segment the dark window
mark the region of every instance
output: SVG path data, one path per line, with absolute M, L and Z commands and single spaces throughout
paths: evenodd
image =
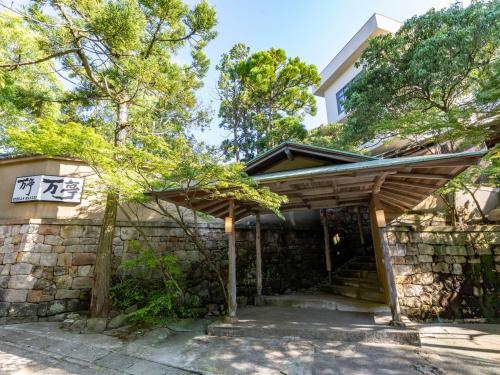
M 346 85 L 339 90 L 336 94 L 337 109 L 338 115 L 344 113 L 345 108 L 344 110 L 343 101 L 346 99 L 345 94 L 348 88 L 351 84 L 353 82 L 359 77 L 359 72 L 354 78 L 349 81 Z

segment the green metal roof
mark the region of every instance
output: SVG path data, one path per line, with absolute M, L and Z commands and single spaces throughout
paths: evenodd
M 408 165 L 429 161 L 444 160 L 458 158 L 480 156 L 486 155 L 487 151 L 477 151 L 473 152 L 465 152 L 450 154 L 431 155 L 411 157 L 405 157 L 386 159 L 379 159 L 345 164 L 325 166 L 301 169 L 262 174 L 251 176 L 256 182 L 264 182 L 289 178 L 297 178 L 325 174 L 329 174 L 370 169 L 385 168 L 397 166 Z
M 264 152 L 258 155 L 246 163 L 247 167 L 253 164 L 259 160 L 273 153 L 279 149 L 285 146 L 293 146 L 300 147 L 312 150 L 338 154 L 341 155 L 356 157 L 362 158 L 370 160 L 376 160 L 379 158 L 370 156 L 343 151 L 338 150 L 330 148 L 323 147 L 305 144 L 298 143 L 289 141 L 285 141 L 271 149 Z

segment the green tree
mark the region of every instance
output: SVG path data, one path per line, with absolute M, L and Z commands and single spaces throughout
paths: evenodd
M 297 58 L 287 58 L 284 50 L 273 48 L 267 51 L 258 51 L 237 66 L 236 70 L 244 84 L 253 110 L 252 120 L 258 140 L 255 151 L 260 152 L 286 140 L 302 140 L 306 135 L 306 131 L 302 122 L 305 114 L 316 115 L 316 103 L 309 86 L 319 84 L 320 78 L 314 65 L 309 65 Z
M 13 10 L 20 18 L 24 32 L 33 34 L 32 43 L 20 44 L 15 34 L 6 33 L 8 40 L 2 42 L 0 68 L 9 71 L 29 69 L 36 65 L 50 63 L 51 72 L 56 72 L 66 81 L 71 81 L 71 87 L 65 98 L 60 98 L 60 102 L 77 101 L 80 106 L 69 110 L 83 118 L 88 117 L 88 108 L 103 112 L 102 121 L 96 125 L 108 126 L 99 131 L 110 136 L 116 149 L 127 145 L 129 135 L 138 130 L 149 116 L 177 108 L 188 110 L 196 104 L 193 90 L 201 86 L 200 78 L 206 73 L 208 61 L 203 53 L 203 48 L 215 35 L 212 29 L 216 23 L 215 10 L 204 0 L 191 8 L 181 0 L 87 0 L 71 1 L 53 0 L 49 1 L 31 1 L 27 7 Z M 111 263 L 111 249 L 119 198 L 121 192 L 117 185 L 109 184 L 102 227 L 98 243 L 94 286 L 92 292 L 91 312 L 93 316 L 106 315 L 108 310 Z M 190 65 L 178 63 L 173 57 L 185 49 L 191 52 L 192 61 Z M 2 19 L 8 16 L 2 12 Z M 20 40 L 29 40 L 23 36 Z
M 216 68 L 219 72 L 219 77 L 217 86 L 217 90 L 220 102 L 219 111 L 219 117 L 221 121 L 219 125 L 222 129 L 232 132 L 232 140 L 225 140 L 222 144 L 222 148 L 227 156 L 231 156 L 237 161 L 250 159 L 253 155 L 248 153 L 255 148 L 255 133 L 252 127 L 252 107 L 249 96 L 249 92 L 236 68 L 244 61 L 248 58 L 250 49 L 245 45 L 240 43 L 233 46 L 228 54 L 223 54 L 219 63 Z
M 214 259 L 214 255 L 207 250 L 199 232 L 197 222 L 201 215 L 192 209 L 192 199 L 198 197 L 201 190 L 205 195 L 205 199 L 233 198 L 242 201 L 253 202 L 278 214 L 280 206 L 287 199 L 272 192 L 267 188 L 261 188 L 249 177 L 244 172 L 244 165 L 240 163 L 223 164 L 213 153 L 193 145 L 181 135 L 175 138 L 153 134 L 137 128 L 131 136 L 133 141 L 117 147 L 108 139 L 94 129 L 75 123 L 60 123 L 46 119 L 37 121 L 22 128 L 14 126 L 7 126 L 7 145 L 19 153 L 34 155 L 63 156 L 76 157 L 86 162 L 100 178 L 92 184 L 93 191 L 119 191 L 122 211 L 132 222 L 138 206 L 146 208 L 176 222 L 205 259 L 211 270 L 217 275 L 222 292 L 227 304 L 226 282 L 223 278 L 221 270 L 223 259 Z M 160 200 L 154 193 L 174 188 L 178 188 L 185 201 L 174 205 L 170 205 Z M 162 270 L 165 285 L 173 286 L 180 293 L 180 288 L 175 277 L 166 268 Z M 156 253 L 147 240 L 147 235 L 142 235 L 146 246 L 145 251 L 152 256 Z M 162 257 L 151 259 L 157 262 L 161 262 Z M 143 229 L 136 227 L 140 234 Z
M 348 88 L 344 105 L 349 116 L 342 135 L 344 142 L 357 144 L 377 137 L 381 139 L 399 137 L 416 143 L 432 141 L 439 144 L 446 143 L 451 151 L 484 141 L 491 133 L 489 122 L 494 112 L 494 106 L 479 103 L 476 99 L 476 93 L 482 90 L 482 82 L 487 76 L 498 78 L 498 71 L 492 75 L 491 66 L 498 66 L 500 31 L 500 1 L 474 1 L 469 7 L 463 8 L 458 2 L 443 10 L 429 10 L 426 14 L 408 19 L 395 35 L 389 34 L 373 38 L 357 64 L 363 68 L 358 78 Z
M 335 123 L 331 123 L 329 124 L 324 124 L 316 128 L 310 130 L 304 140 L 304 143 L 322 147 L 326 147 L 336 149 L 338 150 L 353 151 L 353 150 L 349 148 L 349 145 L 341 142 L 341 136 L 342 132 L 343 124 Z

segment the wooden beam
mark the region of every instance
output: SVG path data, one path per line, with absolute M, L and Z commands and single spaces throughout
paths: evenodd
M 411 182 L 400 181 L 386 180 L 384 186 L 389 185 L 387 186 L 392 186 L 398 188 L 402 187 L 404 188 L 408 188 L 426 190 L 431 190 L 433 191 L 439 188 L 439 186 L 419 183 Z
M 228 262 L 229 260 L 228 269 L 228 314 L 227 319 L 229 322 L 233 322 L 237 320 L 236 314 L 237 312 L 237 304 L 236 300 L 237 296 L 236 281 L 236 241 L 235 236 L 234 213 L 234 208 L 235 206 L 234 199 L 230 199 L 228 207 L 228 216 L 232 221 L 230 232 L 228 234 Z
M 422 199 L 418 199 L 412 198 L 410 195 L 406 196 L 402 193 L 393 193 L 388 191 L 384 189 L 380 190 L 380 195 L 388 197 L 405 204 L 412 204 L 413 207 L 422 201 L 424 200 Z
M 386 191 L 396 194 L 404 196 L 413 197 L 411 198 L 417 199 L 421 201 L 426 197 L 429 195 L 425 193 L 418 194 L 420 193 L 416 193 L 413 191 L 409 191 L 407 188 L 406 190 L 396 189 L 397 188 L 387 186 L 387 183 L 382 187 L 381 192 L 382 193 Z
M 262 296 L 262 266 L 261 243 L 261 225 L 260 214 L 258 211 L 255 215 L 256 221 L 256 276 L 256 280 L 257 296 Z
M 383 173 L 377 177 L 374 184 L 372 188 L 372 193 L 374 194 L 378 194 L 379 190 L 380 192 L 381 187 L 385 180 L 388 174 L 389 173 L 385 172 Z
M 379 194 L 378 197 L 385 202 L 391 203 L 393 206 L 398 207 L 404 211 L 405 211 L 413 207 L 413 206 L 415 206 L 410 203 L 405 202 L 398 199 L 392 198 L 385 195 Z
M 417 173 L 396 173 L 398 174 L 393 174 L 392 173 L 391 178 L 402 178 L 423 179 L 444 180 L 449 180 L 453 178 L 452 176 L 445 174 L 439 174 Z
M 320 217 L 323 229 L 324 239 L 324 247 L 326 267 L 328 277 L 328 281 L 331 285 L 332 279 L 332 269 L 330 249 L 330 242 L 328 226 L 328 221 L 326 213 L 326 209 L 322 209 L 321 211 L 320 209 Z
M 392 318 L 391 325 L 403 326 L 397 292 L 391 259 L 386 228 L 385 213 L 378 201 L 378 197 L 374 196 L 370 204 L 370 214 L 372 222 L 372 229 L 374 241 L 374 245 L 377 249 L 376 255 L 381 255 L 381 259 L 379 259 L 379 266 L 381 262 L 384 267 L 387 292 L 391 309 Z

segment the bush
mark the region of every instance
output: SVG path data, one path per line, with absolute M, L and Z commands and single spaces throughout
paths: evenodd
M 198 297 L 187 297 L 182 287 L 184 283 L 181 271 L 174 256 L 170 255 L 162 255 L 149 247 L 141 247 L 137 242 L 131 241 L 129 244 L 132 252 L 137 254 L 135 258 L 122 261 L 111 288 L 111 298 L 114 306 L 120 309 L 125 309 L 137 304 L 138 309 L 129 316 L 130 321 L 154 324 L 160 324 L 180 318 L 191 317 L 191 308 L 199 305 Z

